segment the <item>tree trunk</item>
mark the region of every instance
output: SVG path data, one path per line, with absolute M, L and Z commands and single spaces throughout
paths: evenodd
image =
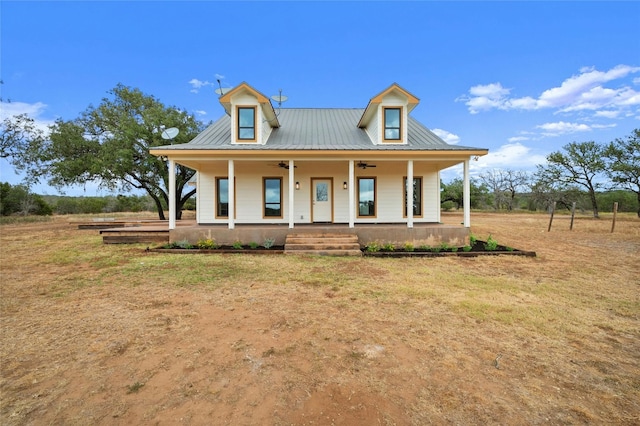
M 639 191 L 637 192 L 636 192 L 638 203 L 639 208 L 638 206 L 637 216 L 640 218 L 640 191 Z
M 193 190 L 189 192 L 182 197 L 181 198 L 178 194 L 176 197 L 176 220 L 181 220 L 183 207 L 190 197 L 195 194 L 197 190 L 193 188 Z
M 166 220 L 164 213 L 163 207 L 160 199 L 154 194 L 148 191 L 149 195 L 151 196 L 155 203 L 157 210 L 159 218 L 159 220 Z
M 599 218 L 599 214 L 595 192 L 596 191 L 592 188 L 589 189 L 589 194 L 592 205 L 593 211 L 593 217 L 595 218 Z

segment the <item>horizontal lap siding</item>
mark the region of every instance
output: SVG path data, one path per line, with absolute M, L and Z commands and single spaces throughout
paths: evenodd
M 278 167 L 276 161 L 262 163 L 235 161 L 236 183 L 236 223 L 288 223 L 288 170 Z M 294 191 L 294 223 L 311 223 L 312 195 L 311 178 L 333 178 L 333 220 L 337 223 L 347 223 L 349 219 L 348 190 L 343 190 L 343 182 L 348 182 L 348 163 L 318 162 L 297 162 L 294 180 L 300 182 L 300 189 Z M 356 217 L 356 223 L 379 222 L 405 222 L 404 212 L 403 181 L 407 173 L 406 163 L 394 163 L 376 162 L 377 167 L 365 169 L 356 168 L 356 196 L 355 203 L 357 203 L 357 177 L 376 177 L 376 189 L 377 217 L 373 218 Z M 215 177 L 227 177 L 227 161 L 216 163 L 200 170 L 197 195 L 198 199 L 197 223 L 227 223 L 227 218 L 215 219 Z M 413 222 L 437 222 L 439 209 L 438 200 L 439 183 L 437 171 L 428 165 L 416 162 L 414 168 L 414 176 L 423 178 L 423 217 L 415 217 Z M 263 218 L 263 177 L 282 177 L 283 218 Z

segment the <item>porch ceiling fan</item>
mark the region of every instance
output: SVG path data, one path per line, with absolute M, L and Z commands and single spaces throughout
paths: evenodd
M 284 161 L 279 161 L 281 162 L 277 163 L 277 166 L 281 168 L 289 170 L 287 169 L 291 168 L 289 167 L 289 163 Z M 297 168 L 297 165 L 294 165 L 294 168 Z
M 361 168 L 364 169 L 369 168 L 373 168 L 378 167 L 374 164 L 369 164 L 365 162 L 359 161 L 356 165 Z

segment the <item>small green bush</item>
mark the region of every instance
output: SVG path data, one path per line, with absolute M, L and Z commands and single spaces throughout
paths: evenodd
M 409 252 L 413 252 L 415 249 L 413 244 L 411 243 L 405 243 L 404 248 L 405 251 Z
M 489 236 L 486 243 L 484 245 L 485 250 L 490 251 L 494 251 L 496 250 L 498 246 L 498 242 L 490 235 Z
M 269 249 L 274 245 L 275 241 L 273 238 L 266 238 L 263 243 L 263 247 L 266 249 Z
M 463 245 L 463 250 L 464 252 L 468 252 L 471 251 L 472 247 L 469 245 L 465 245 L 464 247 Z
M 454 202 L 450 200 L 448 200 L 441 203 L 441 209 L 447 212 L 453 210 L 456 206 Z
M 371 242 L 365 246 L 366 251 L 369 252 L 376 252 L 380 251 L 381 247 L 379 243 L 377 242 Z
M 196 246 L 200 249 L 214 249 L 218 248 L 218 244 L 212 239 L 201 239 L 197 241 Z
M 249 243 L 249 247 L 252 249 L 256 249 L 259 245 L 257 242 L 253 242 L 253 241 Z
M 243 248 L 243 246 L 241 242 L 239 241 L 235 241 L 232 245 L 233 248 L 237 250 L 239 250 Z
M 395 250 L 395 248 L 394 244 L 390 243 L 386 243 L 382 246 L 382 250 L 385 251 L 391 252 Z

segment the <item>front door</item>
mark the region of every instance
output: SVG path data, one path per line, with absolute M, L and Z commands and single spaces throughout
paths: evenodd
M 312 218 L 313 222 L 332 222 L 332 179 L 312 179 Z

